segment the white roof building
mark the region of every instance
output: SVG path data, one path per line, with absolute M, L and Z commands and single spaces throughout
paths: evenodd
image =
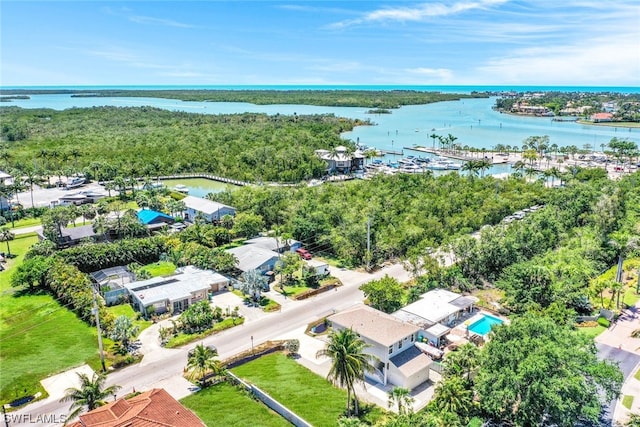
M 229 279 L 215 272 L 208 270 L 201 270 L 192 266 L 186 266 L 176 275 L 165 277 L 158 277 L 124 284 L 132 298 L 132 302 L 137 306 L 140 311 L 146 311 L 147 307 L 154 306 L 156 313 L 170 311 L 181 311 L 194 303 L 206 298 L 209 290 L 218 290 L 229 283 Z
M 227 205 L 206 199 L 193 196 L 186 196 L 182 201 L 184 202 L 186 207 L 187 219 L 193 221 L 198 214 L 202 214 L 209 221 L 217 221 L 226 215 L 235 215 L 236 209 Z

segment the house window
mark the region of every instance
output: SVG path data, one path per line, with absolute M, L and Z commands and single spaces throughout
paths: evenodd
M 410 337 L 411 342 L 414 342 L 414 336 L 413 333 Z
M 403 344 L 402 340 L 401 339 L 398 343 L 398 347 L 399 349 L 402 348 Z
M 394 345 L 388 347 L 388 353 L 391 354 L 392 354 L 393 350 L 393 346 Z

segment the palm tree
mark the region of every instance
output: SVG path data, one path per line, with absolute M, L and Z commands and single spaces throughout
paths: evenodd
M 398 413 L 400 414 L 404 414 L 412 412 L 412 405 L 414 401 L 414 397 L 411 397 L 409 389 L 401 387 L 395 387 L 390 391 L 388 393 L 388 407 L 390 408 L 397 405 Z
M 261 272 L 257 270 L 250 270 L 243 273 L 242 276 L 243 285 L 242 286 L 242 292 L 247 295 L 248 295 L 253 299 L 260 302 L 261 297 L 261 293 L 267 284 L 267 280 L 265 276 Z
M 10 249 L 9 242 L 15 238 L 15 235 L 10 231 L 8 227 L 4 227 L 0 228 L 0 242 L 6 242 L 7 248 L 7 256 L 10 257 L 11 255 Z
M 434 133 L 428 136 L 431 138 L 432 138 L 433 143 L 433 147 L 435 150 L 435 141 L 438 137 L 439 139 L 439 135 L 438 135 Z
M 439 383 L 435 390 L 433 404 L 435 408 L 441 412 L 447 412 L 464 416 L 468 411 L 472 404 L 472 391 L 467 389 L 462 378 L 455 376 Z
M 371 372 L 375 369 L 372 363 L 376 360 L 375 356 L 364 352 L 365 349 L 369 347 L 351 328 L 338 331 L 332 331 L 325 348 L 320 350 L 316 354 L 316 358 L 324 356 L 330 358 L 332 362 L 327 378 L 337 385 L 346 388 L 347 392 L 347 416 L 351 416 L 351 401 L 353 396 L 355 415 L 358 415 L 358 402 L 354 387 L 357 382 L 364 382 L 365 372 Z
M 84 409 L 90 411 L 106 404 L 106 398 L 114 395 L 122 387 L 115 385 L 105 388 L 106 375 L 93 373 L 92 379 L 85 374 L 77 373 L 80 380 L 80 388 L 70 388 L 66 390 L 65 395 L 60 401 L 61 403 L 68 402 L 73 402 L 70 408 L 71 412 L 68 419 L 72 419 Z
M 191 351 L 189 353 L 187 364 L 187 368 L 190 372 L 189 379 L 202 382 L 203 386 L 206 385 L 206 378 L 207 374 L 211 373 L 215 375 L 220 375 L 224 370 L 224 369 L 219 360 L 215 359 L 218 355 L 217 349 L 199 344 Z

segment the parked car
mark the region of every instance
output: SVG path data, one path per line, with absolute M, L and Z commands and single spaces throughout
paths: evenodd
M 303 248 L 298 248 L 296 251 L 300 257 L 306 260 L 308 260 L 312 259 L 312 256 L 310 252 Z

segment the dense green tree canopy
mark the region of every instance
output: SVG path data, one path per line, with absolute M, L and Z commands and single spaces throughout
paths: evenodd
M 528 315 L 514 320 L 511 324 L 496 328 L 493 336 L 482 352 L 482 362 L 476 382 L 476 388 L 482 409 L 497 420 L 509 422 L 516 426 L 528 427 L 548 425 L 572 426 L 579 420 L 595 422 L 598 418 L 603 404 L 616 396 L 622 383 L 622 374 L 617 367 L 608 362 L 597 360 L 594 343 L 565 326 L 558 324 L 550 318 Z

